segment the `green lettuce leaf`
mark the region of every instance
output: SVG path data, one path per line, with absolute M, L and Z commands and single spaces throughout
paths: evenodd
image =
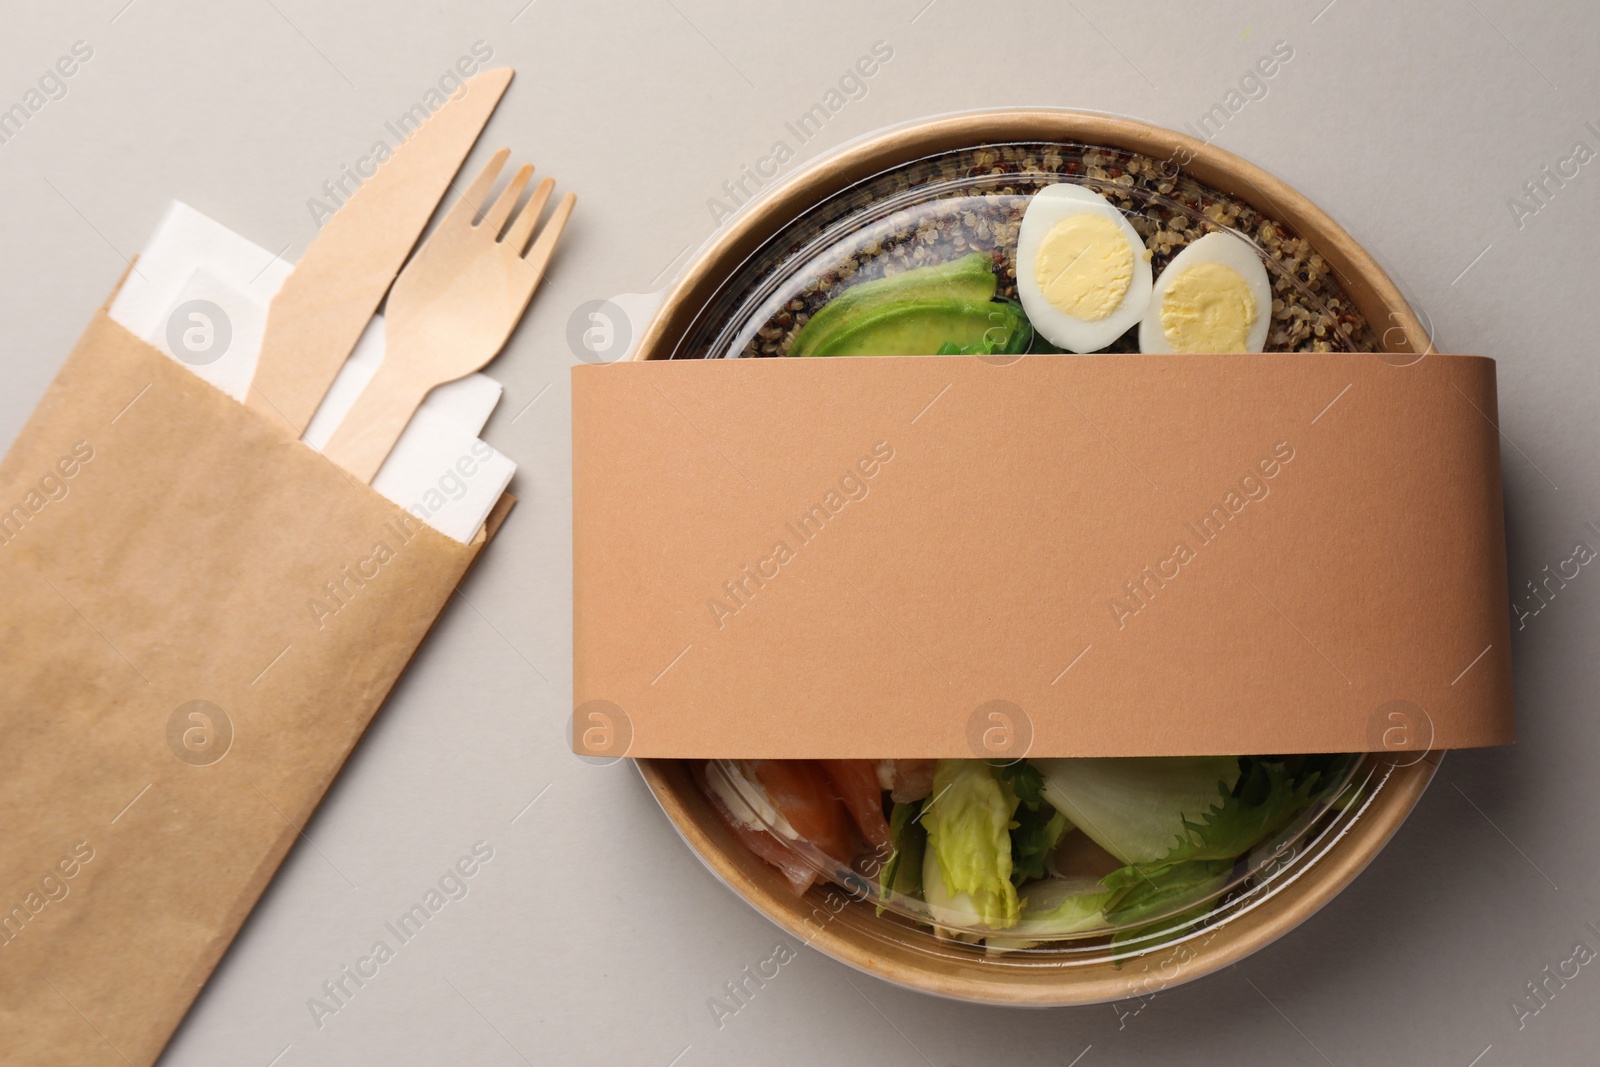
M 1151 946 L 1162 942 L 1160 935 L 1185 929 L 1192 923 L 1208 914 L 1214 908 L 1214 901 L 1205 901 L 1197 906 L 1146 924 L 1122 928 L 1112 935 L 1111 943 L 1114 953 L 1114 965 L 1119 968 L 1128 959 L 1151 950 Z M 1120 951 L 1125 948 L 1130 949 L 1125 954 Z
M 1013 868 L 1011 878 L 1018 887 L 1045 876 L 1047 857 L 1070 827 L 1069 820 L 1043 798 L 1043 777 L 1037 769 L 1025 761 L 1020 760 L 999 768 L 999 775 L 1019 801 L 1011 831 Z
M 1106 876 L 1101 883 L 1115 894 L 1106 906 L 1107 919 L 1118 925 L 1129 924 L 1114 940 L 1129 941 L 1159 930 L 1179 926 L 1215 906 L 1206 898 L 1227 883 L 1238 858 L 1286 826 L 1318 796 L 1325 782 L 1338 782 L 1344 773 L 1338 759 L 1310 757 L 1293 771 L 1280 759 L 1246 758 L 1244 771 L 1233 789 L 1219 788 L 1215 801 L 1198 817 L 1183 816 L 1182 829 L 1173 847 L 1156 862 L 1130 864 Z M 1200 902 L 1178 914 L 1159 917 L 1196 900 Z
M 891 813 L 889 825 L 893 850 L 885 863 L 880 879 L 880 900 L 887 901 L 892 893 L 920 897 L 922 893 L 922 874 L 927 833 L 919 818 L 921 805 L 913 803 L 896 803 Z
M 1107 925 L 1103 910 L 1116 893 L 1090 878 L 1079 877 L 1070 879 L 1052 878 L 1033 883 L 1028 887 L 1019 924 L 1012 932 L 1014 936 L 1054 936 L 1098 928 Z
M 1233 868 L 1233 861 L 1189 860 L 1156 865 L 1130 865 L 1108 875 L 1101 882 L 1114 895 L 1105 908 L 1107 919 L 1116 924 L 1134 924 L 1159 916 L 1173 908 L 1213 892 L 1226 882 Z
M 1023 900 L 1020 921 L 1001 935 L 991 935 L 985 938 L 985 944 L 990 950 L 1009 951 L 1028 948 L 1043 942 L 1102 929 L 1108 924 L 1102 909 L 1114 894 L 1092 878 L 1080 876 L 1072 878 L 1053 877 L 1029 884 Z
M 1184 830 L 1177 845 L 1162 858 L 1163 865 L 1184 861 L 1232 861 L 1289 823 L 1312 799 L 1321 774 L 1314 774 L 1296 779 L 1280 761 L 1255 759 L 1250 761 L 1250 770 L 1233 793 L 1223 792 L 1216 803 L 1196 820 L 1184 819 Z
M 1046 859 L 1070 826 L 1064 814 L 1047 805 L 1037 811 L 1018 810 L 1015 828 L 1011 831 L 1012 849 L 1012 882 L 1019 887 L 1028 882 L 1043 878 L 1046 873 Z
M 1222 796 L 1230 794 L 1241 773 L 1237 757 L 1108 757 L 1033 760 L 1043 777 L 1043 795 L 1068 821 L 1125 864 L 1160 862 L 1188 837 L 1190 824 L 1214 807 Z
M 937 924 L 957 926 L 980 924 L 997 930 L 1015 925 L 1020 915 L 1019 899 L 1012 879 L 1012 846 L 1010 831 L 1018 799 L 993 768 L 981 760 L 940 760 L 936 766 L 931 793 L 923 807 L 921 820 L 927 831 L 927 849 L 923 867 L 923 895 Z
M 1001 778 L 1008 786 L 1022 807 L 1031 811 L 1037 811 L 1047 803 L 1043 795 L 1044 781 L 1041 772 L 1027 760 L 1018 760 L 999 767 L 998 772 Z
M 1365 757 L 1364 753 L 1342 753 L 1338 754 L 1316 754 L 1303 757 L 1294 773 L 1297 787 L 1314 776 L 1316 780 L 1311 795 L 1313 799 L 1327 799 L 1330 808 L 1345 810 L 1358 801 L 1363 791 L 1360 785 L 1354 782 L 1344 784 Z

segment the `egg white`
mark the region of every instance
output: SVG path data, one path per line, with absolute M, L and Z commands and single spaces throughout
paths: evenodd
M 1142 320 L 1154 286 L 1145 243 L 1120 210 L 1100 195 L 1080 185 L 1064 183 L 1042 188 L 1027 205 L 1019 230 L 1016 256 L 1018 297 L 1035 330 L 1056 346 L 1077 353 L 1095 352 L 1108 346 Z M 1081 319 L 1059 309 L 1044 295 L 1037 273 L 1038 252 L 1044 239 L 1059 221 L 1083 214 L 1099 215 L 1116 223 L 1134 254 L 1133 272 L 1129 287 L 1117 307 L 1105 318 L 1093 321 Z
M 1188 268 L 1200 263 L 1214 263 L 1231 269 L 1243 279 L 1255 304 L 1256 318 L 1247 333 L 1245 352 L 1260 352 L 1264 350 L 1272 316 L 1272 296 L 1269 278 L 1258 253 L 1248 242 L 1229 233 L 1219 231 L 1206 234 L 1190 244 L 1173 257 L 1155 282 L 1148 308 L 1140 325 L 1139 340 L 1141 352 L 1149 354 L 1169 354 L 1172 350 L 1161 324 L 1161 313 L 1169 287 Z

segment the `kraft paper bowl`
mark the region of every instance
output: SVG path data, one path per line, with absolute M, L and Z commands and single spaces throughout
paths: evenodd
M 1092 1004 L 1151 994 L 1225 967 L 1284 935 L 1337 895 L 1372 860 L 1415 806 L 1437 768 L 1438 754 L 1394 753 L 1369 755 L 1356 774 L 1362 784 L 1354 802 L 1320 822 L 1250 891 L 1228 896 L 1208 915 L 1142 946 L 1115 949 L 1102 942 L 1071 942 L 1015 953 L 990 953 L 983 948 L 937 938 L 930 930 L 879 910 L 839 886 L 824 883 L 797 897 L 780 874 L 745 848 L 719 819 L 684 761 L 639 760 L 639 770 L 672 825 L 711 871 L 744 900 L 797 939 L 860 970 L 910 988 L 969 1001 L 1025 1006 Z M 907 125 L 855 142 L 776 185 L 729 220 L 689 263 L 640 337 L 632 358 L 670 358 L 717 307 L 715 298 L 766 243 L 805 212 L 873 175 L 946 151 L 1009 142 L 1065 142 L 1131 151 L 1154 159 L 1180 161 L 1187 176 L 1246 202 L 1304 237 L 1334 270 L 1346 295 L 1370 325 L 1379 350 L 1410 363 L 1432 348 L 1428 333 L 1394 282 L 1345 230 L 1296 191 L 1257 167 L 1202 141 L 1137 121 L 1092 113 L 1039 109 L 965 113 Z

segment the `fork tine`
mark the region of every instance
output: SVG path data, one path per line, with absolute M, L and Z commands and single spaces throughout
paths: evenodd
M 534 169 L 531 164 L 524 164 L 515 173 L 500 196 L 484 215 L 481 225 L 491 234 L 498 235 L 533 173 Z
M 542 275 L 546 265 L 553 254 L 556 243 L 573 210 L 576 200 L 575 194 L 569 192 L 561 199 L 547 223 L 540 232 L 524 259 Z
M 510 154 L 510 148 L 500 148 L 490 159 L 446 216 L 445 222 L 470 224 L 484 205 L 497 176 Z
M 523 209 L 512 222 L 505 239 L 505 244 L 520 256 L 525 252 L 533 231 L 553 190 L 555 182 L 553 178 L 545 178 L 536 189 Z

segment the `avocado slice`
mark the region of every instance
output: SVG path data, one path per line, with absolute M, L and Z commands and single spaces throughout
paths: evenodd
M 950 300 L 979 304 L 992 300 L 997 284 L 990 255 L 983 253 L 972 253 L 952 261 L 919 268 L 852 286 L 820 308 L 796 334 L 788 354 L 793 357 L 814 355 L 840 332 L 851 328 L 870 312 L 885 305 L 902 301 Z
M 861 316 L 855 323 L 839 331 L 810 353 L 815 356 L 847 356 L 961 354 L 1016 354 L 1026 352 L 1032 339 L 1032 328 L 1019 306 L 1009 301 L 971 302 L 955 300 L 920 300 L 889 303 Z

